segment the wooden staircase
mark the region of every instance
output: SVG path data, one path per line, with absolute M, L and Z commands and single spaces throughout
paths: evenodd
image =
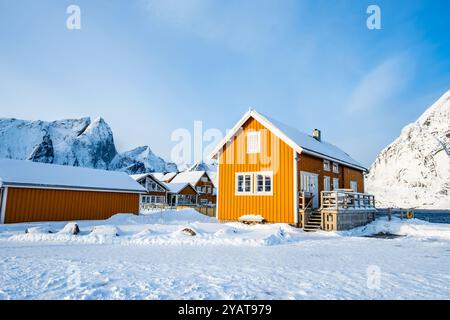
M 309 217 L 303 228 L 306 232 L 311 232 L 316 231 L 321 229 L 322 221 L 322 215 L 320 210 L 314 210 L 309 216 Z

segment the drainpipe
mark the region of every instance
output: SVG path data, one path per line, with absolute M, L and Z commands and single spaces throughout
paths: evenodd
M 7 201 L 7 193 L 8 189 L 7 187 L 4 187 L 0 188 L 0 224 L 4 224 L 5 222 L 6 207 Z

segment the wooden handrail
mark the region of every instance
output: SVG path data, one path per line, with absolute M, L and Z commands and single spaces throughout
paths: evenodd
M 351 210 L 362 209 L 371 210 L 375 209 L 375 200 L 374 196 L 370 194 L 354 192 L 346 189 L 341 189 L 333 191 L 321 191 L 321 209 L 331 210 L 335 211 L 344 210 Z
M 312 204 L 315 196 L 314 194 L 308 192 L 310 200 L 306 204 L 306 197 L 305 192 L 299 192 L 298 194 L 299 204 L 298 202 L 299 209 L 303 210 L 307 210 Z

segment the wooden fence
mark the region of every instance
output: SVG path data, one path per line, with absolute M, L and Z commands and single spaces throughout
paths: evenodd
M 207 205 L 182 205 L 172 206 L 167 204 L 147 203 L 142 203 L 141 206 L 141 211 L 153 211 L 162 212 L 166 210 L 180 210 L 188 208 L 192 208 L 196 210 L 198 212 L 207 216 L 214 217 L 216 216 L 216 208 L 215 206 Z

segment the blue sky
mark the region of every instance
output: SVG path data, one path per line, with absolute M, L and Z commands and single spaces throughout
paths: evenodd
M 341 147 L 365 165 L 370 165 L 378 153 L 398 135 L 402 127 L 417 118 L 429 105 L 450 88 L 450 42 L 449 1 L 354 1 L 196 0 L 73 0 L 69 1 L 39 0 L 0 0 L 0 117 L 50 120 L 86 116 L 102 116 L 112 126 L 119 151 L 142 145 L 150 145 L 155 152 L 168 159 L 174 143 L 169 137 L 176 128 L 193 129 L 194 120 L 202 120 L 204 129 L 216 128 L 226 131 L 251 107 L 309 133 L 315 127 L 322 129 L 324 139 Z M 382 15 L 382 30 L 366 29 L 366 10 L 369 4 L 379 4 Z M 66 9 L 72 3 L 81 7 L 82 30 L 67 30 L 66 25 Z

